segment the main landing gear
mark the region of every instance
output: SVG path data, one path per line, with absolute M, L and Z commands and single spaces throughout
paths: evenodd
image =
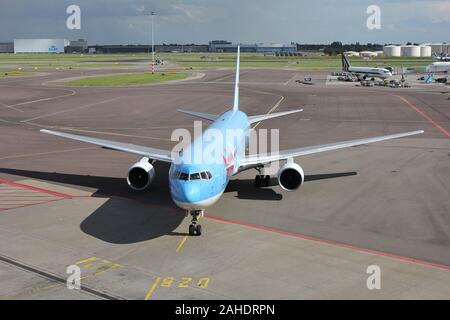
M 193 211 L 188 211 L 188 212 L 192 217 L 191 223 L 189 227 L 189 235 L 192 236 L 200 236 L 202 233 L 202 228 L 200 224 L 198 224 L 198 220 L 199 216 L 203 216 L 204 214 L 205 213 L 201 210 L 191 210 Z
M 266 187 L 270 186 L 270 175 L 256 175 L 255 180 L 255 187 L 257 188 Z

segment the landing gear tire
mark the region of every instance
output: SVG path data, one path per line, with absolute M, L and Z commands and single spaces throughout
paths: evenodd
M 264 181 L 264 185 L 265 187 L 269 187 L 270 185 L 270 175 L 266 175 Z
M 202 227 L 201 225 L 197 225 L 196 228 L 196 235 L 199 236 L 202 234 Z
M 260 188 L 261 186 L 261 177 L 262 176 L 258 175 L 255 177 L 255 180 L 254 184 L 256 188 Z
M 189 227 L 189 235 L 191 236 L 195 235 L 195 226 L 191 224 Z
M 268 175 L 257 175 L 255 178 L 255 187 L 257 188 L 268 187 L 270 184 L 270 176 Z
M 198 225 L 198 217 L 201 215 L 203 215 L 203 212 L 198 210 L 194 211 L 190 211 L 189 213 L 192 217 L 191 223 L 189 227 L 189 235 L 192 236 L 200 236 L 202 233 L 202 227 L 199 223 Z

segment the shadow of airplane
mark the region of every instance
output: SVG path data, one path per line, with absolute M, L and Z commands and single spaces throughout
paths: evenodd
M 174 205 L 169 194 L 167 177 L 168 165 L 159 162 L 155 166 L 157 173 L 153 186 L 145 192 L 137 192 L 130 189 L 123 178 L 105 177 L 60 173 L 56 173 L 14 169 L 0 168 L 0 172 L 12 175 L 88 188 L 95 188 L 96 190 L 91 197 L 108 198 L 106 202 L 93 212 L 81 222 L 80 229 L 85 233 L 103 241 L 116 244 L 130 244 L 154 239 L 165 235 L 184 236 L 185 233 L 174 232 L 185 218 L 185 213 Z
M 230 181 L 224 193 L 237 192 L 236 198 L 243 200 L 256 200 L 277 201 L 281 201 L 283 197 L 282 195 L 274 191 L 271 187 L 279 185 L 276 178 L 271 178 L 269 186 L 262 188 L 255 188 L 253 179 L 240 179 L 230 180 Z
M 185 218 L 185 213 L 174 205 L 170 197 L 167 176 L 169 165 L 159 162 L 154 165 L 157 173 L 153 186 L 149 190 L 142 192 L 133 191 L 127 185 L 124 178 L 119 178 L 35 171 L 15 169 L 0 168 L 0 173 L 77 186 L 97 189 L 91 197 L 110 198 L 80 223 L 80 229 L 87 234 L 106 242 L 116 244 L 128 244 L 146 241 L 167 235 L 178 236 L 185 236 L 186 233 L 174 232 Z M 277 178 L 272 178 L 267 188 L 254 188 L 254 179 L 241 179 L 231 180 L 225 192 L 237 192 L 237 199 L 247 199 L 277 201 L 282 200 L 282 195 L 269 188 L 278 185 Z M 305 181 L 312 181 L 357 175 L 356 171 L 340 173 L 309 175 L 305 177 Z
M 277 193 L 276 191 L 271 188 L 279 185 L 276 177 L 272 177 L 268 186 L 263 188 L 255 188 L 253 179 L 239 179 L 231 180 L 225 192 L 238 192 L 236 198 L 248 200 L 256 200 L 277 201 L 281 201 L 283 198 L 282 194 Z M 355 172 L 344 172 L 340 173 L 321 174 L 311 175 L 305 175 L 305 182 L 309 182 L 313 181 L 331 179 L 349 176 L 353 176 L 358 174 Z

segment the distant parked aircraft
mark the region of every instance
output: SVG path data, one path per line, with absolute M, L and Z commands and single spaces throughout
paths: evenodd
M 438 62 L 434 62 L 428 66 L 427 65 L 426 72 L 433 73 L 448 73 L 450 69 L 450 62 L 440 61 Z
M 366 78 L 376 78 L 385 79 L 391 77 L 392 77 L 392 71 L 386 68 L 359 67 L 352 67 L 349 62 L 348 58 L 343 54 L 342 55 L 342 67 L 343 71 L 350 73 L 356 76 L 360 80 L 366 80 Z

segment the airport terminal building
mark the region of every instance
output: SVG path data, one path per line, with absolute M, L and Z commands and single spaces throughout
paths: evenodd
M 261 44 L 263 43 L 255 44 L 233 44 L 230 42 L 223 40 L 214 40 L 209 42 L 209 52 L 236 52 L 238 45 L 241 47 L 241 52 L 266 53 L 297 52 L 297 45 L 293 44 L 288 45 L 276 44 Z
M 14 53 L 65 53 L 65 47 L 70 43 L 64 39 L 14 39 Z

